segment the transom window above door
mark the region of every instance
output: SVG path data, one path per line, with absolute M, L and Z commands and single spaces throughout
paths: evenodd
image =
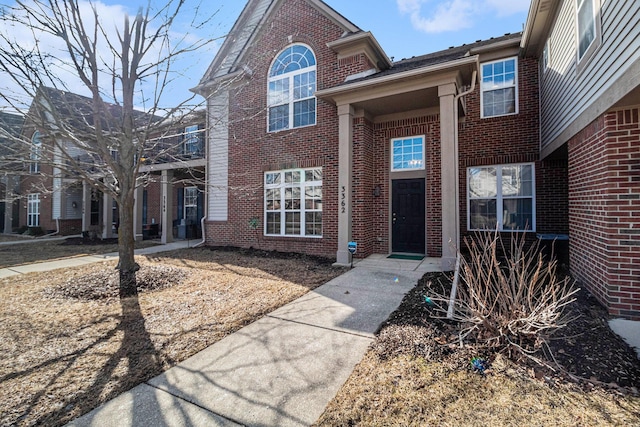
M 268 84 L 268 131 L 271 132 L 313 125 L 316 125 L 316 99 L 314 95 L 316 88 L 316 59 L 312 49 L 299 43 L 288 47 L 281 52 L 274 61 L 270 69 Z
M 424 139 L 425 141 L 425 136 L 414 136 L 412 137 L 391 139 L 391 170 L 394 171 L 419 170 L 425 168 Z

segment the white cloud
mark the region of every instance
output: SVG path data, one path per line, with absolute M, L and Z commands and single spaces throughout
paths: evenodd
M 428 33 L 439 33 L 459 30 L 473 27 L 477 20 L 486 19 L 488 14 L 495 17 L 503 17 L 528 10 L 530 0 L 402 0 L 396 0 L 400 13 L 409 15 L 412 24 L 415 29 Z

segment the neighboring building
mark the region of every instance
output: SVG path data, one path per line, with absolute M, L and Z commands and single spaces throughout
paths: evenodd
M 138 194 L 143 199 L 136 216 L 142 219 L 137 224 L 136 235 L 142 234 L 145 238 L 161 237 L 164 243 L 177 239 L 202 239 L 201 219 L 203 218 L 206 193 L 205 188 L 206 110 L 199 110 L 187 115 L 176 122 L 171 122 L 147 142 L 154 147 L 150 155 L 155 159 L 140 167 L 140 174 L 147 183 L 139 189 Z M 163 211 L 164 205 L 173 207 Z
M 20 150 L 16 146 L 15 138 L 20 135 L 24 121 L 24 117 L 20 115 L 7 113 L 0 111 L 0 233 L 11 233 L 13 229 L 19 227 L 19 200 L 17 196 L 19 193 L 20 176 L 22 172 L 22 162 L 18 160 L 16 153 Z
M 397 62 L 390 61 L 372 34 L 359 28 L 320 0 L 250 0 L 195 91 L 207 98 L 210 127 L 207 175 L 209 197 L 206 220 L 206 240 L 208 245 L 230 245 L 331 256 L 341 265 L 349 262 L 348 242 L 356 240 L 358 258 L 373 254 L 412 253 L 441 258 L 445 268 L 451 268 L 462 237 L 475 230 L 498 227 L 505 237 L 526 231 L 529 239 L 569 239 L 571 271 L 615 314 L 640 319 L 640 244 L 637 233 L 640 197 L 639 162 L 640 2 L 594 0 L 534 1 L 524 34 L 511 34 Z
M 620 0 L 578 0 L 550 1 L 533 0 L 521 45 L 525 57 L 540 60 L 540 131 L 541 159 L 557 159 L 568 162 L 570 268 L 572 276 L 589 289 L 614 314 L 640 320 L 640 2 Z
M 27 120 L 22 132 L 22 140 L 31 142 L 31 148 L 25 151 L 25 159 L 20 186 L 21 205 L 19 211 L 19 226 L 38 227 L 45 232 L 57 232 L 62 235 L 89 233 L 104 238 L 115 237 L 118 229 L 118 206 L 114 199 L 89 184 L 70 168 L 56 166 L 75 161 L 81 168 L 99 179 L 104 175 L 105 168 L 101 159 L 81 148 L 79 141 L 56 141 L 64 150 L 53 146 L 53 139 L 32 120 Z M 140 185 L 136 193 L 135 233 L 137 239 L 159 237 L 164 242 L 177 238 L 199 238 L 201 234 L 199 221 L 203 214 L 204 174 L 204 141 L 205 115 L 203 111 L 157 126 L 157 131 L 146 143 L 148 157 L 140 168 L 139 181 Z M 81 117 L 91 102 L 88 98 L 75 94 L 44 87 L 32 103 L 29 117 L 38 117 L 42 114 L 37 108 L 38 102 L 53 102 L 60 105 L 58 113 L 64 115 L 66 124 L 74 130 L 74 121 L 80 123 L 90 120 L 90 111 Z M 116 148 L 109 150 L 114 158 L 119 155 Z M 140 119 L 150 116 L 140 111 Z M 82 138 L 79 130 L 73 138 Z M 120 107 L 112 106 L 115 112 Z

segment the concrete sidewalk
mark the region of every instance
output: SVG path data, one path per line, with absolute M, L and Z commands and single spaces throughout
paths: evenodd
M 413 287 L 426 271 L 439 271 L 439 263 L 434 260 L 418 261 L 401 261 L 381 259 L 358 262 L 355 268 L 218 342 L 155 378 L 134 388 L 69 424 L 74 426 L 306 426 L 314 423 L 362 358 L 379 326 L 397 307 L 406 293 Z
M 115 259 L 119 256 L 117 252 L 72 257 L 32 264 L 28 264 L 0 269 L 0 279 L 33 272 L 40 272 L 49 271 L 61 268 L 66 268 L 89 264 L 107 260 Z M 184 248 L 192 247 L 200 241 L 178 241 L 162 245 L 163 244 L 135 250 L 135 255 L 144 255 Z M 14 244 L 19 245 L 27 242 L 12 243 L 14 242 L 6 243 L 4 244 Z

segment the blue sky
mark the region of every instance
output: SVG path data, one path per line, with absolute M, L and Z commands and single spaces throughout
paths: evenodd
M 362 29 L 373 33 L 389 57 L 398 60 L 428 53 L 509 33 L 521 31 L 526 20 L 530 0 L 324 0 L 333 8 Z M 196 86 L 214 57 L 223 37 L 231 28 L 245 5 L 247 0 L 188 0 L 182 19 L 173 26 L 177 38 L 186 37 L 188 41 L 203 38 L 213 38 L 218 40 L 196 54 L 187 56 L 173 66 L 174 80 L 167 95 L 163 97 L 163 105 L 168 106 L 189 96 L 189 88 Z M 92 0 L 93 4 L 99 6 L 100 20 L 110 28 L 122 25 L 122 13 L 135 14 L 138 7 L 146 7 L 148 0 Z M 217 14 L 197 31 L 192 30 L 189 24 L 194 12 L 193 4 L 202 3 L 202 7 L 196 14 L 198 19 L 204 19 L 217 10 Z M 29 31 L 17 32 L 15 28 L 0 28 L 0 31 L 9 31 L 21 46 L 29 46 L 32 35 Z M 151 0 L 152 6 L 159 7 L 166 4 L 166 0 Z M 65 80 L 71 81 L 70 87 L 74 87 L 73 76 L 69 75 Z M 78 0 L 88 5 L 88 0 Z M 45 45 L 41 39 L 40 46 Z
M 482 39 L 501 36 L 506 33 L 522 32 L 531 0 L 324 0 L 334 9 L 365 31 L 371 31 L 387 54 L 397 60 L 441 50 Z M 247 2 L 243 0 L 226 1 L 220 0 L 218 13 L 214 19 L 217 24 L 213 27 L 221 36 L 230 29 Z M 206 70 L 215 53 L 214 49 L 209 49 L 209 53 L 200 55 L 199 63 L 194 69 Z M 202 75 L 194 76 L 192 87 Z

